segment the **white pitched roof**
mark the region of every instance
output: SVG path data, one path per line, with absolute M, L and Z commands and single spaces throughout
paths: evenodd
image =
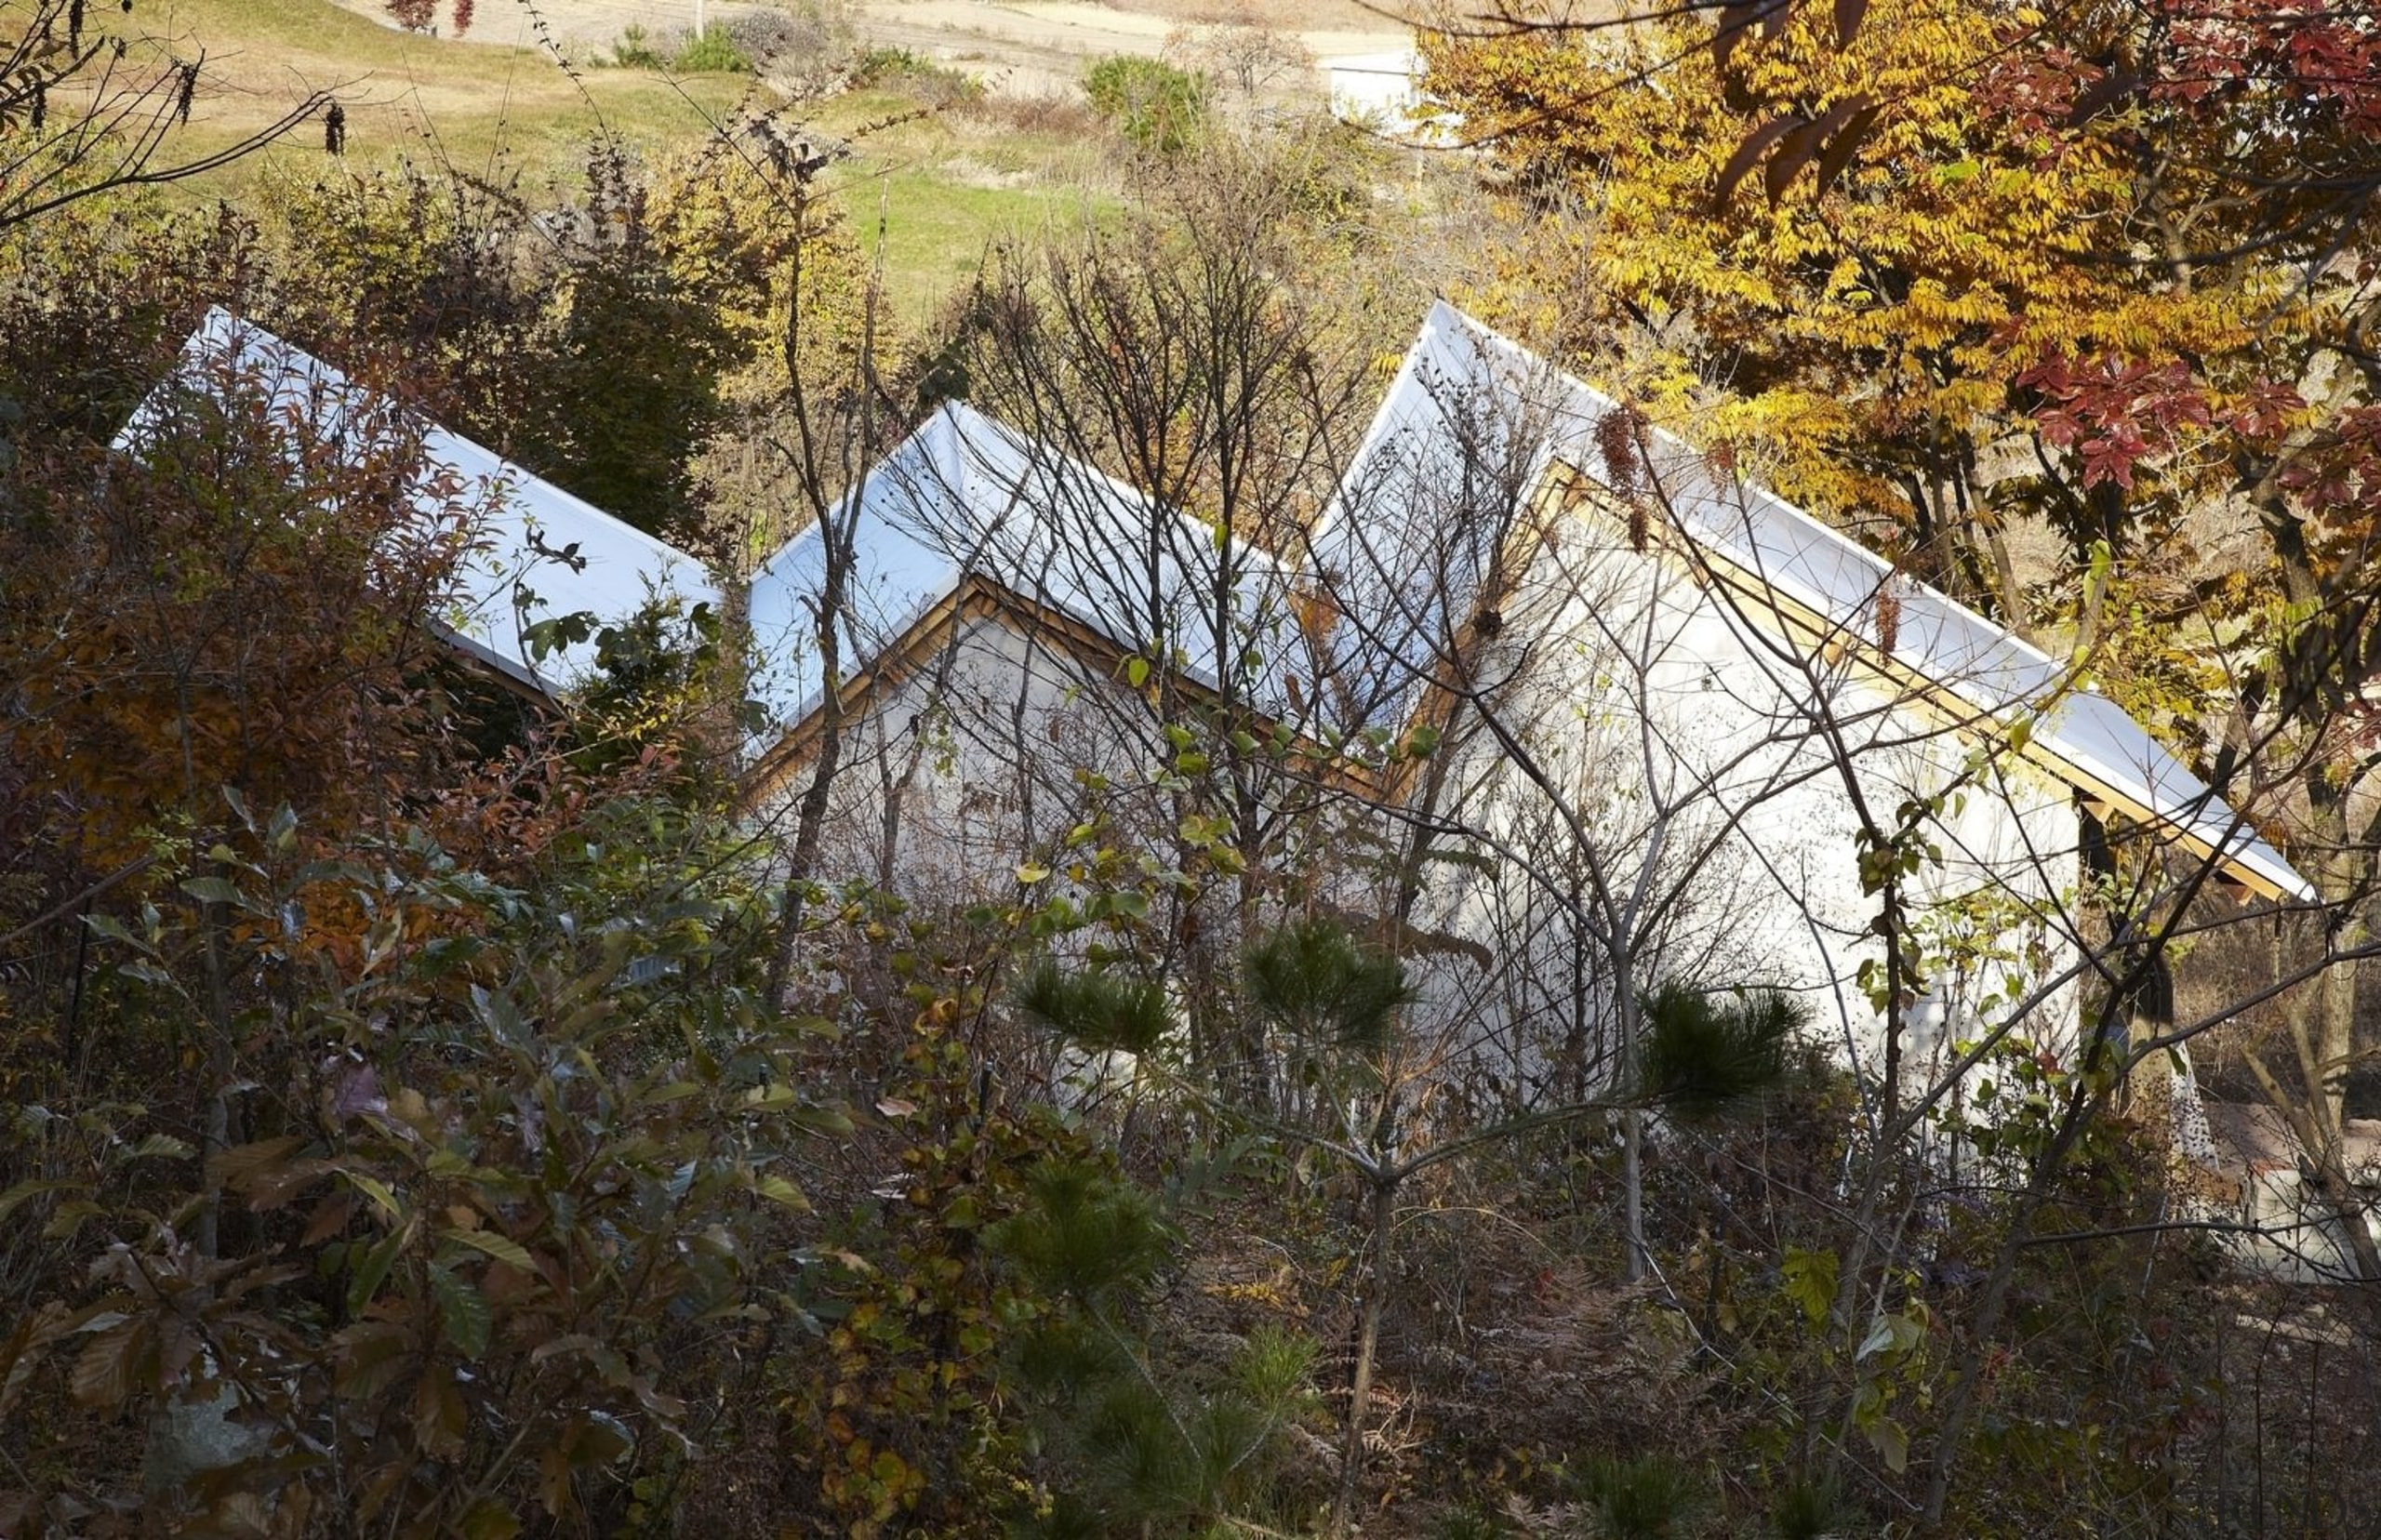
M 596 650 L 590 640 L 532 662 L 521 632 L 539 619 L 585 611 L 602 626 L 630 619 L 651 599 L 717 605 L 719 591 L 700 563 L 455 433 L 432 425 L 424 430 L 416 499 L 426 514 L 458 504 L 473 511 L 472 541 L 432 619 L 459 645 L 523 683 L 549 692 L 578 683 L 593 670 Z M 203 392 L 222 390 L 234 375 L 248 387 L 266 392 L 291 431 L 331 436 L 369 416 L 364 391 L 330 365 L 262 328 L 213 308 L 182 350 L 179 382 Z M 172 405 L 170 385 L 149 396 L 117 440 L 117 447 L 137 454 Z
M 1755 577 L 1778 594 L 1850 633 L 1876 639 L 1876 596 L 1889 582 L 1899 607 L 1893 658 L 1976 711 L 2012 720 L 2048 705 L 2032 736 L 2038 752 L 2088 791 L 2111 795 L 2175 830 L 2272 891 L 2311 901 L 2314 888 L 2123 710 L 2087 688 L 2068 688 L 2068 671 L 2046 654 L 1906 574 L 1764 489 L 1716 478 L 1704 457 L 1670 435 L 1655 433 L 1650 459 L 1680 529 L 1708 554 Z M 1367 434 L 1341 493 L 1311 537 L 1317 561 L 1343 579 L 1373 634 L 1406 662 L 1417 661 L 1446 624 L 1440 603 L 1465 607 L 1483 553 L 1452 546 L 1440 520 L 1377 515 L 1384 493 L 1394 508 L 1397 488 L 1440 489 L 1485 477 L 1533 488 L 1558 458 L 1585 471 L 1600 467 L 1594 431 L 1617 404 L 1441 301 L 1434 305 Z M 1457 579 L 1440 586 L 1423 581 L 1430 562 Z
M 870 474 L 841 510 L 854 546 L 843 667 L 854 674 L 977 575 L 1097 632 L 1127 653 L 1167 654 L 1186 675 L 1211 687 L 1244 687 L 1250 706 L 1284 720 L 1297 714 L 1294 680 L 1311 676 L 1289 569 L 1270 556 L 955 404 L 943 408 Z M 1593 432 L 1616 404 L 1440 301 L 1433 306 L 1309 548 L 1336 604 L 1362 624 L 1333 628 L 1325 650 L 1340 683 L 1360 721 L 1395 721 L 1496 554 L 1497 530 L 1476 516 L 1484 498 L 1514 504 L 1534 495 L 1554 460 L 1593 466 Z M 2071 779 L 2162 820 L 2274 891 L 2311 900 L 2314 889 L 2123 710 L 2087 689 L 2062 689 L 2066 671 L 2051 658 L 1761 488 L 1722 483 L 1684 443 L 1656 433 L 1654 465 L 1682 530 L 1702 549 L 1841 629 L 1874 637 L 1876 594 L 1890 579 L 1900 608 L 1894 657 L 1975 710 L 2013 719 L 2048 704 L 2033 741 Z M 586 611 L 601 624 L 627 620 L 652 598 L 717 604 L 720 591 L 698 563 L 453 432 L 428 427 L 419 496 L 426 508 L 451 501 L 439 483 L 451 474 L 481 511 L 477 538 L 438 618 L 458 643 L 514 677 L 547 691 L 579 682 L 593 668 L 592 643 L 529 662 L 520 631 L 537 618 Z M 826 531 L 814 525 L 766 562 L 750 586 L 755 694 L 789 730 L 818 709 L 823 686 L 813 630 Z M 291 405 L 290 420 L 318 433 L 337 433 L 363 392 L 336 369 L 263 329 L 213 309 L 182 352 L 185 381 L 202 390 L 233 370 Z M 117 442 L 134 453 L 171 398 L 162 392 L 147 401 Z
M 1257 709 L 1278 716 L 1289 712 L 1286 676 L 1298 668 L 1304 641 L 1293 618 L 1288 576 L 1274 557 L 1187 515 L 1162 507 L 1087 465 L 1033 445 L 962 404 L 945 405 L 869 474 L 834 520 L 851 544 L 841 665 L 847 678 L 956 593 L 968 577 L 981 577 L 1099 634 L 1125 653 L 1167 657 L 1184 675 L 1212 689 L 1230 682 Z M 814 524 L 770 559 L 752 580 L 748 609 L 757 655 L 753 691 L 784 728 L 803 723 L 824 698 L 815 628 L 829 530 Z M 1217 593 L 1230 591 L 1217 635 Z

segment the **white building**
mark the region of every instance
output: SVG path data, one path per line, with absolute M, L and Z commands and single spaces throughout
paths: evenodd
M 2223 884 L 2270 899 L 2310 897 L 2306 881 L 2142 728 L 2055 661 L 1760 489 L 1717 475 L 1684 444 L 1650 433 L 1628 488 L 1605 463 L 1614 404 L 1441 304 L 1430 314 L 1339 492 L 1302 550 L 1268 558 L 962 409 L 938 417 L 863 487 L 853 528 L 855 604 L 840 647 L 856 772 L 837 792 L 847 836 L 933 891 L 1048 856 L 1086 805 L 1078 771 L 1096 771 L 1108 800 L 1137 787 L 1153 837 L 1171 827 L 1157 720 L 1126 673 L 1131 659 L 1169 657 L 1180 686 L 1313 743 L 1394 739 L 1419 724 L 1447 736 L 1429 769 L 1387 769 L 1366 784 L 1398 826 L 1440 831 L 1409 931 L 1443 941 L 1433 987 L 1471 1012 L 1479 1072 L 1523 1095 L 1608 1037 L 1615 980 L 1679 976 L 1791 989 L 1850 1060 L 1880 1060 L 1878 901 L 1860 880 L 1863 826 L 1931 848 L 1906 884 L 1931 976 L 1906 1011 L 1909 1067 L 2002 1026 L 2046 1042 L 2072 1037 L 2094 943 L 2082 896 L 2086 826 L 2211 864 Z M 753 589 L 754 632 L 789 733 L 765 759 L 765 804 L 798 783 L 819 713 L 812 615 L 822 536 L 811 531 L 772 563 Z
M 775 720 L 753 751 L 753 816 L 782 829 L 831 728 L 839 750 L 820 877 L 870 879 L 935 904 L 1014 893 L 1020 868 L 1065 873 L 1097 815 L 1096 844 L 1134 843 L 1163 872 L 1191 836 L 1252 844 L 1295 830 L 1294 862 L 1350 869 L 1394 846 L 1403 866 L 1372 883 L 1315 877 L 1303 897 L 1398 921 L 1438 1012 L 1463 1024 L 1458 1075 L 1523 1099 L 1601 1072 L 1616 1003 L 1657 978 L 1775 986 L 1795 992 L 1845 1058 L 1873 1072 L 1884 1055 L 1878 896 L 1863 879 L 1863 831 L 1903 837 L 1907 928 L 1922 940 L 1928 979 L 1904 988 L 1904 1068 L 1928 1067 L 2001 1029 L 2054 1047 L 2071 1041 L 2095 955 L 2083 856 L 2095 827 L 2269 900 L 2311 897 L 2304 878 L 2134 721 L 2053 659 L 1663 433 L 1640 431 L 1610 401 L 1442 304 L 1431 310 L 1332 503 L 1297 551 L 1260 551 L 957 405 L 942 409 L 856 488 L 831 527 L 848 557 L 830 679 L 820 635 L 831 528 L 808 529 L 765 564 L 748 589 L 754 691 Z M 583 657 L 525 658 L 517 594 L 527 571 L 546 609 L 622 620 L 650 597 L 712 603 L 718 589 L 693 562 L 447 433 L 431 433 L 426 457 L 483 496 L 482 536 L 440 613 L 460 644 L 518 680 L 555 688 L 583 674 Z M 286 390 L 320 391 L 339 377 L 286 345 L 211 316 L 190 357 L 237 357 Z M 1183 884 L 1152 879 L 1160 949 L 1226 945 Z
M 1382 52 L 1324 58 L 1316 63 L 1324 75 L 1329 111 L 1339 120 L 1412 143 L 1444 144 L 1456 142 L 1462 118 L 1430 98 L 1423 86 L 1428 64 L 1418 50 L 1408 48 Z
M 426 527 L 459 525 L 466 541 L 446 592 L 432 605 L 431 620 L 454 645 L 522 688 L 551 696 L 585 681 L 596 664 L 592 637 L 540 647 L 534 628 L 547 620 L 583 614 L 599 627 L 625 621 L 656 601 L 688 611 L 698 604 L 719 605 L 721 591 L 702 564 L 467 439 L 432 424 L 413 421 L 352 383 L 343 373 L 284 339 L 218 308 L 210 310 L 182 351 L 176 378 L 153 392 L 116 440 L 116 448 L 138 456 L 155 435 L 174 431 L 170 414 L 236 391 L 262 392 L 271 410 L 291 432 L 334 439 L 419 434 L 421 463 L 413 498 Z

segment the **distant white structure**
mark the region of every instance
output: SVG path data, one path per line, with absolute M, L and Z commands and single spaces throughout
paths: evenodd
M 1432 100 L 1423 87 L 1428 63 L 1417 50 L 1408 49 L 1327 58 L 1317 61 L 1325 77 L 1329 108 L 1335 118 L 1411 142 L 1432 144 L 1453 143 L 1462 120 Z
M 2381 1122 L 2349 1119 L 2342 1125 L 2338 1164 L 2350 1188 L 2347 1202 L 2325 1199 L 2313 1176 L 2314 1162 L 2286 1120 L 2269 1105 L 2210 1101 L 2203 1105 L 2208 1137 L 2199 1148 L 2183 1149 L 2201 1168 L 2205 1177 L 2185 1205 L 2191 1216 L 2213 1224 L 2218 1246 L 2250 1269 L 2291 1281 L 2336 1284 L 2360 1281 L 2362 1274 L 2344 1224 L 2360 1223 L 2381 1242 Z

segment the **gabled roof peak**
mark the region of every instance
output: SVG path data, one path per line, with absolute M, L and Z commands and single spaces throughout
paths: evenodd
M 1707 559 L 1743 574 L 1845 638 L 1877 641 L 1879 594 L 1891 591 L 1897 620 L 1891 657 L 1973 713 L 2010 721 L 2039 710 L 2032 754 L 2089 796 L 2112 802 L 2135 816 L 2168 827 L 2222 861 L 2228 875 L 2268 896 L 2314 901 L 2316 889 L 2141 725 L 2049 655 L 1762 487 L 1717 475 L 1708 458 L 1673 433 L 1653 430 L 1648 468 L 1675 524 Z M 1450 392 L 1494 401 L 1508 418 L 1527 418 L 1536 476 L 1559 459 L 1595 480 L 1594 430 L 1619 404 L 1440 299 L 1434 302 L 1370 431 L 1349 481 L 1360 480 L 1369 457 L 1389 452 L 1393 435 L 1449 431 Z
M 848 675 L 972 578 L 989 581 L 1131 652 L 1163 646 L 1194 681 L 1248 672 L 1246 704 L 1280 715 L 1295 709 L 1295 675 L 1311 672 L 1288 564 L 1012 430 L 962 401 L 944 403 L 853 489 L 844 505 L 857 543 L 845 638 Z M 2177 830 L 2262 893 L 2312 900 L 2314 889 L 2139 724 L 2048 656 L 1764 489 L 1717 476 L 1704 456 L 1671 433 L 1653 432 L 1650 471 L 1677 527 L 1712 564 L 1732 567 L 1847 638 L 1873 633 L 1878 595 L 1890 584 L 1899 616 L 1892 657 L 1974 712 L 2006 719 L 2040 711 L 2035 754 L 2084 790 Z M 1421 678 L 1430 633 L 1464 607 L 1493 556 L 1459 527 L 1463 491 L 1483 476 L 1507 498 L 1531 495 L 1556 462 L 1590 474 L 1595 429 L 1618 405 L 1441 299 L 1433 303 L 1309 546 L 1340 608 L 1369 605 L 1376 665 Z M 433 427 L 424 435 L 425 478 L 450 470 L 488 498 L 483 541 L 458 577 L 447 620 L 462 645 L 541 690 L 575 682 L 593 662 L 585 644 L 532 666 L 521 646 L 523 575 L 535 568 L 546 612 L 624 619 L 655 595 L 716 603 L 719 588 L 696 560 L 456 434 Z M 824 567 L 822 530 L 799 533 L 760 566 L 747 594 L 757 656 L 753 686 L 789 729 L 818 709 L 822 689 L 813 605 Z M 358 388 L 313 355 L 218 308 L 183 349 L 186 374 L 235 364 L 281 390 L 337 394 Z M 145 405 L 118 442 L 134 445 L 153 407 Z M 1402 473 L 1404 501 L 1371 496 Z M 573 546 L 578 565 L 555 563 L 546 552 Z
M 539 619 L 585 611 L 605 624 L 626 620 L 653 599 L 717 605 L 720 591 L 700 562 L 460 435 L 432 424 L 423 425 L 416 501 L 424 511 L 459 505 L 474 510 L 477 537 L 431 617 L 458 646 L 521 684 L 547 694 L 578 684 L 594 668 L 594 644 L 581 642 L 533 660 L 525 632 Z M 236 371 L 286 406 L 293 428 L 334 435 L 359 418 L 366 389 L 305 350 L 219 307 L 211 307 L 181 351 L 178 376 L 201 390 Z M 153 392 L 117 437 L 117 448 L 136 453 L 167 398 Z M 452 495 L 437 484 L 449 475 L 460 491 Z

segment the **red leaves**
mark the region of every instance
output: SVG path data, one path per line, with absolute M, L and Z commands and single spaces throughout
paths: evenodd
M 2305 398 L 2294 387 L 2270 380 L 2259 380 L 2233 408 L 2228 419 L 2233 431 L 2253 439 L 2270 441 L 2279 439 L 2288 425 L 2289 418 L 2307 409 Z
M 153 1379 L 154 1322 L 143 1314 L 97 1319 L 83 1329 L 95 1334 L 76 1358 L 69 1376 L 70 1394 L 79 1405 L 112 1412 L 128 1400 L 148 1380 Z M 142 1374 L 144 1361 L 152 1366 L 151 1374 Z
M 2085 488 L 2110 484 L 2130 492 L 2143 463 L 2179 452 L 2196 431 L 2231 434 L 2236 448 L 2277 458 L 2274 483 L 2303 513 L 2328 522 L 2366 508 L 2381 489 L 2381 407 L 2356 407 L 2339 413 L 2322 431 L 2293 438 L 2308 405 L 2293 385 L 2263 378 L 2228 396 L 2220 393 L 2182 361 L 2157 365 L 2104 356 L 2056 360 L 2021 376 L 2020 383 L 2040 392 L 2042 401 L 2033 417 L 2044 442 L 2077 455 Z
M 1605 413 L 1595 425 L 1594 439 L 1604 468 L 1606 484 L 1625 506 L 1629 541 L 1633 551 L 1644 552 L 1650 540 L 1650 516 L 1645 498 L 1640 495 L 1640 480 L 1643 471 L 1643 444 L 1648 419 L 1635 405 L 1622 405 Z
M 2080 456 L 2085 488 L 2109 483 L 2131 491 L 2135 469 L 2143 460 L 2173 451 L 2183 429 L 2209 427 L 2215 418 L 2210 389 L 2180 361 L 2157 366 L 2102 356 L 2092 360 L 2056 360 L 2022 375 L 2020 383 L 2042 392 L 2046 403 L 2034 416 L 2043 441 Z
M 2364 406 L 2343 411 L 2325 432 L 2303 445 L 2283 467 L 2277 480 L 2302 511 L 2336 524 L 2361 548 L 2381 506 L 2381 407 Z
M 2289 101 L 2296 113 L 2331 119 L 2328 124 L 2300 122 L 2301 132 L 2335 132 L 2370 138 L 2381 132 L 2381 40 L 2357 8 L 2286 0 L 2165 0 L 2171 32 L 2153 90 L 2162 99 L 2195 105 L 2253 90 L 2262 100 Z
M 2138 71 L 2102 72 L 2099 78 L 2078 92 L 2067 114 L 2067 122 L 2069 127 L 2080 127 L 2116 109 L 2138 91 L 2146 80 Z
M 1647 422 L 1643 413 L 1632 405 L 1621 405 L 1602 415 L 1592 431 L 1608 485 L 1616 493 L 1626 496 L 1635 493 L 1642 466 L 1641 444 Z

